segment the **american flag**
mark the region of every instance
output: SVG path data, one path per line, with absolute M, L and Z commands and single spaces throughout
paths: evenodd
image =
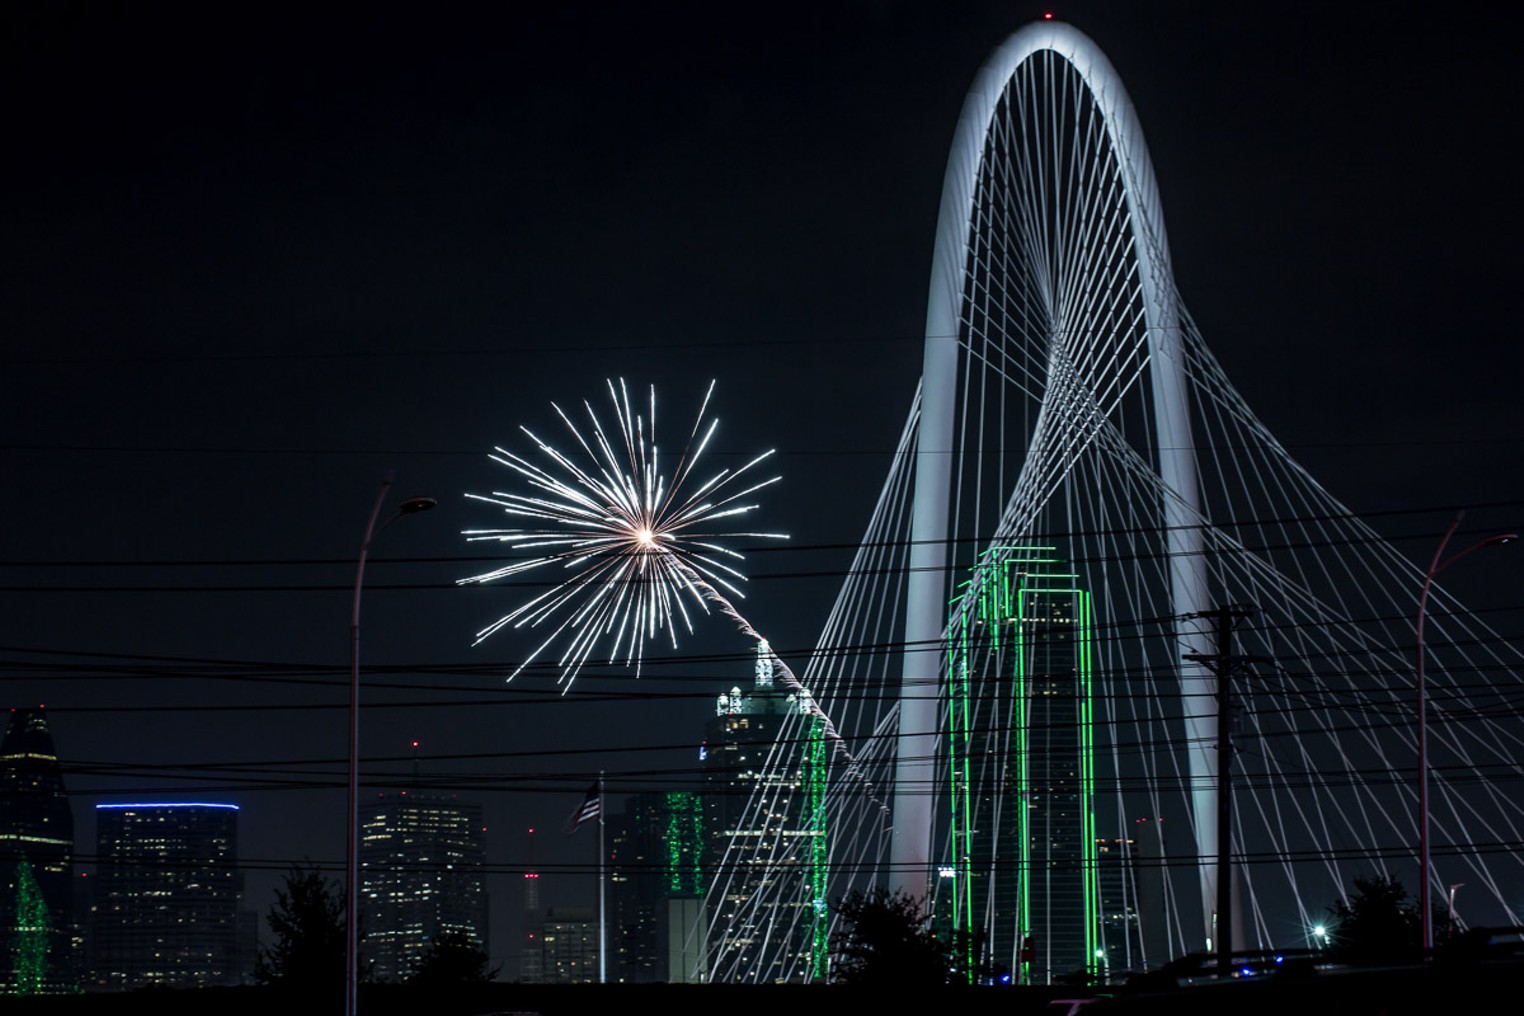
M 602 804 L 599 785 L 595 783 L 589 789 L 585 797 L 578 807 L 569 816 L 565 832 L 569 835 L 573 834 L 583 825 L 600 817 Z

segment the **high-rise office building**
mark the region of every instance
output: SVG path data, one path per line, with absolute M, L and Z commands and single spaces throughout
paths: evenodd
M 636 794 L 628 798 L 623 813 L 605 816 L 608 856 L 607 897 L 610 908 L 608 924 L 609 980 L 620 983 L 659 983 L 657 938 L 655 924 L 659 892 L 659 876 L 653 867 L 660 848 L 653 843 L 651 828 L 659 823 L 641 799 L 659 796 L 652 794 Z
M 22 994 L 73 990 L 77 982 L 72 876 L 73 821 L 53 741 L 42 709 L 13 709 L 0 747 L 0 992 Z
M 578 907 L 552 907 L 547 912 L 542 923 L 541 944 L 542 982 L 556 984 L 575 984 L 598 983 L 600 979 L 599 948 L 599 925 L 592 908 Z
M 823 721 L 807 693 L 795 693 L 774 687 L 771 650 L 764 641 L 758 647 L 753 688 L 745 693 L 738 687 L 718 698 L 716 715 L 707 722 L 703 754 L 705 823 L 708 849 L 704 867 L 714 878 L 710 898 L 709 970 L 711 978 L 765 982 L 820 980 L 826 976 L 828 906 L 825 887 L 827 834 L 824 805 L 826 765 Z
M 488 940 L 488 902 L 485 884 L 485 835 L 480 804 L 449 795 L 410 790 L 383 794 L 361 806 L 360 832 L 362 958 L 371 977 L 380 981 L 402 981 L 411 977 L 432 941 L 444 933 L 458 933 L 485 952 Z
M 100 987 L 122 991 L 149 986 L 194 987 L 240 983 L 240 905 L 243 878 L 237 866 L 238 808 L 226 803 L 165 802 L 96 805 L 98 871 L 94 887 L 93 944 L 94 982 Z
M 1093 974 L 1101 964 L 1098 846 L 1093 804 L 1094 760 L 1091 675 L 1093 646 L 1090 596 L 1050 547 L 1016 547 L 991 550 L 974 573 L 975 595 L 952 625 L 954 636 L 949 656 L 952 855 L 943 869 L 951 879 L 952 923 L 968 943 L 982 943 L 984 962 L 1026 983 L 1049 983 L 1074 974 Z
M 627 983 L 659 982 L 682 983 L 703 979 L 705 934 L 702 902 L 707 885 L 703 869 L 705 846 L 702 799 L 695 792 L 643 792 L 629 796 L 623 813 L 608 820 L 610 897 L 613 905 L 610 925 L 611 977 Z

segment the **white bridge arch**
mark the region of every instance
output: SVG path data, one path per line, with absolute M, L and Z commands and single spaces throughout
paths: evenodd
M 1153 390 L 1158 472 L 1164 489 L 1163 507 L 1172 597 L 1178 615 L 1208 609 L 1194 453 L 1180 345 L 1180 322 L 1158 187 L 1136 112 L 1114 68 L 1090 38 L 1065 23 L 1044 20 L 1018 31 L 1001 46 L 979 72 L 960 115 L 944 181 L 929 288 L 905 639 L 907 646 L 901 704 L 901 752 L 891 865 L 903 889 L 921 896 L 931 867 L 932 796 L 909 790 L 933 782 L 934 745 L 940 726 L 937 704 L 946 668 L 942 641 L 952 580 L 948 514 L 954 465 L 961 346 L 966 344 L 968 310 L 971 237 L 977 236 L 978 200 L 986 151 L 1014 79 L 1038 54 L 1050 54 L 1072 70 L 1091 100 L 1105 142 L 1087 155 L 1096 161 L 1089 171 L 1119 181 L 1124 217 L 1111 223 L 1113 242 L 1122 241 L 1136 261 L 1136 293 Z M 1216 716 L 1207 690 L 1212 679 L 1201 665 L 1180 661 L 1183 701 L 1190 702 L 1191 772 L 1199 781 L 1198 840 L 1213 843 L 1216 833 L 1212 794 L 1216 765 L 1208 746 Z M 1049 305 L 1049 325 L 1088 342 L 1087 321 L 1060 322 L 1061 308 Z M 1215 898 L 1216 868 L 1202 866 L 1204 900 Z M 1075 279 L 1057 276 L 1049 280 L 1049 295 Z M 1059 180 L 1026 178 L 1026 185 L 1054 186 Z M 1071 119 L 1074 110 L 1053 107 L 1047 114 Z M 1078 228 L 1097 210 L 1080 206 Z M 1041 194 L 1039 214 L 1056 211 Z M 1110 306 L 1091 304 L 1082 311 L 1111 311 Z M 1086 271 L 1079 259 L 1063 268 Z M 1081 259 L 1092 256 L 1081 244 Z
M 1358 875 L 1416 876 L 1415 604 L 1424 574 L 1295 463 L 1225 377 L 1173 284 L 1160 200 L 1137 116 L 1113 68 L 1090 39 L 1068 25 L 1046 21 L 1017 31 L 981 70 L 961 115 L 944 184 L 929 291 L 922 384 L 848 577 L 801 677 L 851 749 L 835 758 L 826 795 L 831 900 L 874 884 L 929 896 L 941 922 L 949 894 L 960 902 L 962 926 L 1004 949 L 985 959 L 1014 969 L 1020 941 L 1050 919 L 1019 911 L 1040 866 L 1024 821 L 1035 794 L 1021 740 L 1037 727 L 1016 689 L 1008 639 L 965 634 L 986 621 L 982 599 L 1041 554 L 1043 577 L 1068 583 L 1085 675 L 1081 748 L 1068 748 L 1084 788 L 1085 835 L 1107 852 L 1085 855 L 1099 911 L 1084 918 L 1100 967 L 1140 969 L 1209 944 L 1217 896 L 1217 682 L 1212 670 L 1234 655 L 1231 822 L 1232 942 L 1250 948 L 1317 946 L 1311 930 Z M 1524 724 L 1507 699 L 1521 690 L 1519 653 L 1440 589 L 1428 603 L 1433 885 L 1466 882 L 1470 923 L 1517 923 L 1524 893 Z M 800 955 L 799 859 L 779 840 L 773 889 L 730 911 L 756 942 Z M 748 980 L 752 963 L 711 951 L 706 977 Z M 770 764 L 795 766 L 804 730 L 782 730 Z M 762 795 L 750 807 L 773 814 L 781 799 Z

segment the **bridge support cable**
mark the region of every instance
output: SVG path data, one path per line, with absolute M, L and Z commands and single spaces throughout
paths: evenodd
M 832 760 L 825 786 L 828 897 L 881 884 L 924 898 L 939 929 L 979 930 L 1010 949 L 985 959 L 1053 979 L 1096 961 L 1113 973 L 1152 966 L 1207 944 L 1220 890 L 1242 901 L 1244 948 L 1312 946 L 1311 929 L 1359 875 L 1410 873 L 1415 850 L 1414 605 L 1424 573 L 1296 463 L 1230 383 L 1174 287 L 1159 197 L 1136 115 L 1114 71 L 1088 38 L 1051 21 L 1017 32 L 981 70 L 962 113 L 947 169 L 933 258 L 922 383 L 865 537 L 802 679 L 852 743 L 851 779 Z M 1524 882 L 1524 660 L 1518 650 L 1436 585 L 1427 618 L 1434 879 L 1468 883 L 1467 921 L 1514 925 Z M 1088 703 L 1069 750 L 1090 796 L 1081 816 L 1095 843 L 1064 846 L 1091 877 L 1072 942 L 1088 934 L 1101 956 L 1065 957 L 1056 927 L 1070 912 L 1034 880 L 1067 861 L 1061 851 L 1038 862 L 1029 817 L 1063 786 L 1037 778 L 1022 745 L 1055 742 L 1056 713 L 1026 708 L 1033 690 Z M 1218 792 L 1221 704 L 1210 662 L 1228 651 L 1209 611 L 1215 603 L 1256 603 L 1257 614 L 1234 631 L 1234 656 L 1273 659 L 1276 665 L 1235 677 L 1242 702 L 1230 801 Z M 1048 599 L 1048 614 L 985 612 L 981 621 L 1022 631 L 1021 638 L 992 638 L 965 627 L 997 572 L 1016 590 L 1061 572 L 1073 602 L 1086 602 L 1083 627 Z M 1084 627 L 1084 696 L 1066 690 L 1081 670 L 1053 647 Z M 1236 863 L 1221 871 L 1217 834 L 1231 825 Z M 949 665 L 950 634 L 967 631 L 956 669 Z M 715 978 L 745 978 L 744 964 L 714 967 Z M 1019 559 L 1033 547 L 1051 548 L 1051 562 Z M 804 925 L 774 933 L 772 945 L 798 937 Z

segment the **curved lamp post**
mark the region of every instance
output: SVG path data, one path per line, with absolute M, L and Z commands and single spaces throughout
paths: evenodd
M 1417 655 L 1416 665 L 1418 704 L 1419 800 L 1419 845 L 1420 885 L 1419 900 L 1423 948 L 1426 954 L 1433 946 L 1433 923 L 1431 907 L 1427 740 L 1424 623 L 1430 590 L 1436 575 L 1454 562 L 1480 549 L 1512 542 L 1519 538 L 1517 534 L 1507 533 L 1489 536 L 1448 557 L 1444 557 L 1445 550 L 1464 515 L 1463 511 L 1458 513 L 1443 536 L 1424 578 L 1419 600 L 1416 625 Z
M 390 524 L 403 516 L 430 510 L 438 504 L 434 498 L 414 497 L 402 501 L 391 516 L 378 527 L 376 523 L 392 482 L 391 477 L 383 480 L 374 506 L 369 518 L 359 553 L 352 601 L 349 718 L 347 840 L 346 847 L 346 983 L 345 1016 L 357 1016 L 359 900 L 358 825 L 359 664 L 359 632 L 362 583 L 368 552 L 373 543 Z

